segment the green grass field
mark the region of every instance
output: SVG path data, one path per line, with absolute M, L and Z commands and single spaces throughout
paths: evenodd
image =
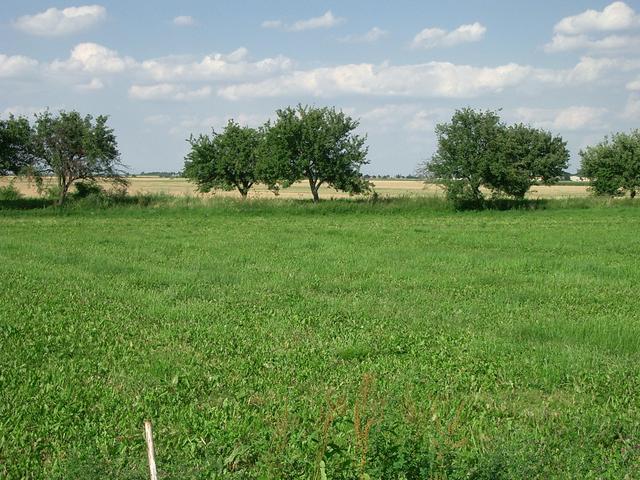
M 325 202 L 315 207 L 307 202 L 214 200 L 205 205 L 183 199 L 169 205 L 0 211 L 0 478 L 149 478 L 142 429 L 144 418 L 153 420 L 159 472 L 162 479 L 221 478 L 254 479 L 355 479 L 640 478 L 640 208 L 625 202 L 609 205 L 552 202 L 544 210 L 455 213 L 428 199 L 400 200 L 373 204 L 344 201 Z

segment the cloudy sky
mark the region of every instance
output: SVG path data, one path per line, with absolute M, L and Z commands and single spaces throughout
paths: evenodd
M 30 115 L 46 107 L 109 115 L 119 139 L 123 159 L 132 171 L 180 170 L 188 146 L 185 140 L 189 135 L 221 128 L 229 117 L 254 127 L 266 121 L 277 108 L 298 103 L 333 105 L 361 119 L 361 132 L 369 134 L 370 156 L 369 174 L 408 174 L 435 150 L 434 124 L 449 119 L 455 108 L 466 106 L 499 109 L 507 122 L 523 121 L 564 135 L 573 154 L 571 170 L 578 168 L 578 150 L 611 132 L 640 127 L 640 1 L 613 2 L 582 0 L 548 2 L 516 0 L 396 1 L 392 2 L 264 0 L 224 1 L 114 0 L 91 4 L 25 0 L 3 0 L 0 15 L 0 115 L 17 114 Z

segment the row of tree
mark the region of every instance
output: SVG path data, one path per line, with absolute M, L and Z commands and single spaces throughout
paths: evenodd
M 364 177 L 360 170 L 367 162 L 366 138 L 353 133 L 359 122 L 334 108 L 307 107 L 300 105 L 295 108 L 290 107 L 276 111 L 276 119 L 258 128 L 242 127 L 231 119 L 222 132 L 190 138 L 191 150 L 186 158 L 183 175 L 195 182 L 200 192 L 208 192 L 213 189 L 237 190 L 244 199 L 253 185 L 262 183 L 275 192 L 298 181 L 307 180 L 315 203 L 319 200 L 319 188 L 324 185 L 354 194 L 369 192 L 370 184 Z
M 36 115 L 32 125 L 27 118 L 10 116 L 5 120 L 0 119 L 0 175 L 28 175 L 40 185 L 44 176 L 54 176 L 57 181 L 57 191 L 58 203 L 62 204 L 67 197 L 71 186 L 78 180 L 95 182 L 99 179 L 122 185 L 126 184 L 123 167 L 121 163 L 114 131 L 107 126 L 107 116 L 99 116 L 94 119 L 91 115 L 83 116 L 76 112 L 60 112 L 55 116 L 48 111 Z
M 521 124 L 505 125 L 495 111 L 478 111 L 467 108 L 455 112 L 451 122 L 436 125 L 438 148 L 432 158 L 421 165 L 419 171 L 428 178 L 444 185 L 451 200 L 462 203 L 476 203 L 484 200 L 484 191 L 488 191 L 493 197 L 506 196 L 522 199 L 533 184 L 552 184 L 561 179 L 569 161 L 569 153 L 562 138 L 547 131 Z M 629 194 L 633 199 L 640 188 L 640 129 L 628 134 L 620 133 L 606 138 L 600 143 L 580 151 L 581 161 L 580 175 L 590 180 L 594 194 L 617 196 Z
M 191 149 L 186 157 L 183 174 L 197 185 L 199 191 L 208 192 L 213 189 L 236 190 L 245 198 L 255 183 L 263 183 L 275 193 L 295 182 L 306 180 L 316 203 L 322 184 L 357 195 L 371 190 L 371 184 L 359 169 L 367 163 L 366 137 L 354 133 L 360 123 L 335 108 L 321 108 L 298 105 L 277 111 L 275 120 L 257 128 L 242 126 L 230 119 L 223 131 L 189 138 Z M 480 111 L 467 108 L 456 111 L 451 121 L 436 126 L 437 150 L 431 159 L 420 165 L 418 174 L 445 186 L 449 198 L 457 202 L 478 202 L 484 200 L 486 191 L 494 197 L 505 196 L 522 199 L 533 184 L 551 184 L 561 179 L 569 162 L 569 153 L 562 138 L 547 131 L 522 124 L 508 125 L 502 122 L 497 111 Z M 126 181 L 113 130 L 107 126 L 107 116 L 83 116 L 76 111 L 53 114 L 47 111 L 36 115 L 33 124 L 27 118 L 10 116 L 7 120 L 0 119 L 0 175 L 29 175 L 38 182 L 46 175 L 56 176 L 58 203 L 64 202 L 72 185 L 79 180 L 94 182 L 100 180 L 125 185 Z M 580 174 L 590 179 L 595 194 L 635 196 L 640 186 L 640 130 L 627 134 L 620 133 L 580 152 L 582 163 Z

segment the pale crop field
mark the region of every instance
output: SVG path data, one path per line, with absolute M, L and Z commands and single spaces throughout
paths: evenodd
M 133 195 L 142 194 L 156 194 L 161 193 L 179 196 L 190 196 L 201 195 L 196 192 L 194 185 L 183 178 L 173 178 L 151 177 L 131 177 L 128 192 Z M 417 197 L 443 196 L 442 188 L 433 184 L 426 184 L 420 180 L 373 180 L 375 191 L 382 197 L 398 197 L 402 196 Z M 554 198 L 572 198 L 585 197 L 589 195 L 588 187 L 581 184 L 571 185 L 564 184 L 549 186 L 534 186 L 527 196 L 532 199 L 541 198 L 545 199 Z M 281 190 L 278 196 L 287 199 L 310 199 L 311 195 L 307 183 L 299 182 L 289 188 Z M 37 196 L 38 192 L 34 184 L 22 179 L 3 177 L 0 181 L 0 187 L 12 182 L 25 196 Z M 265 187 L 261 184 L 252 190 L 249 197 L 256 198 L 276 198 L 276 196 Z M 320 192 L 321 198 L 345 198 L 350 196 L 346 193 L 337 191 L 327 187 L 323 187 Z M 219 191 L 205 196 L 241 197 L 237 192 L 223 192 Z M 47 179 L 46 184 L 54 184 L 52 179 Z

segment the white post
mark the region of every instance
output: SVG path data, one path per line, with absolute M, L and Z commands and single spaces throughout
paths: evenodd
M 144 430 L 147 447 L 148 460 L 151 480 L 157 480 L 157 473 L 155 459 L 154 446 L 153 441 L 152 426 L 150 421 L 145 420 L 144 425 Z

